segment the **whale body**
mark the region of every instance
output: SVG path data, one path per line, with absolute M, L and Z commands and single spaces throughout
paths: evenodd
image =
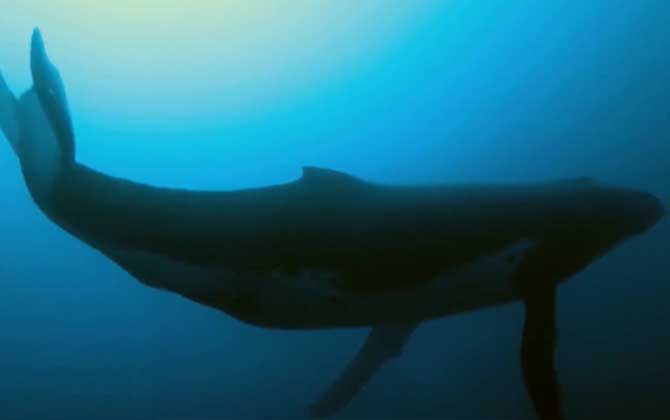
M 520 184 L 479 184 L 391 185 L 375 183 L 331 169 L 304 167 L 301 178 L 284 184 L 234 191 L 202 191 L 156 187 L 103 174 L 76 161 L 73 130 L 62 78 L 47 56 L 40 32 L 34 31 L 30 58 L 34 86 L 16 100 L 0 76 L 0 126 L 19 159 L 29 192 L 40 209 L 58 226 L 101 252 L 146 285 L 173 292 L 254 325 L 284 329 L 308 329 L 370 326 L 373 330 L 357 356 L 311 408 L 311 415 L 332 415 L 347 404 L 387 360 L 397 357 L 417 326 L 425 320 L 521 300 L 526 309 L 521 356 L 524 381 L 540 418 L 562 419 L 558 381 L 554 365 L 556 287 L 626 239 L 645 233 L 662 217 L 663 209 L 658 199 L 646 192 L 602 184 L 587 178 Z

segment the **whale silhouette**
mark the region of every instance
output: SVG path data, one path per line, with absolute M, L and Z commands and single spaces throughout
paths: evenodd
M 372 332 L 355 358 L 310 408 L 312 416 L 329 416 L 346 405 L 386 361 L 398 356 L 418 325 L 425 320 L 520 300 L 526 306 L 520 357 L 524 382 L 540 419 L 563 419 L 554 357 L 556 334 L 556 287 L 624 240 L 644 233 L 658 222 L 664 211 L 658 199 L 646 192 L 606 185 L 584 178 L 523 184 L 483 184 L 389 185 L 370 182 L 333 170 L 306 166 L 300 179 L 280 185 L 232 191 L 199 191 L 156 187 L 109 176 L 80 164 L 75 160 L 75 137 L 62 78 L 47 56 L 40 31 L 34 30 L 31 48 L 32 87 L 16 100 L 0 75 L 0 127 L 17 155 L 31 197 L 47 217 L 70 234 L 100 251 L 145 285 L 173 292 L 224 312 L 247 323 L 270 328 L 305 329 L 370 326 Z

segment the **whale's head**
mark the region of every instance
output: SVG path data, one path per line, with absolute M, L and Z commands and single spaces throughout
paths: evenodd
M 662 219 L 666 212 L 660 200 L 652 194 L 644 190 L 600 183 L 589 178 L 581 178 L 556 184 L 544 192 L 552 217 L 547 216 L 545 221 L 549 226 L 547 230 L 552 237 L 571 238 L 577 241 L 598 243 L 607 247 L 627 238 L 646 233 Z
M 615 187 L 607 187 L 594 193 L 594 201 L 599 210 L 595 224 L 600 228 L 622 238 L 638 235 L 645 233 L 657 224 L 664 216 L 665 210 L 660 200 L 655 196 L 645 191 L 627 188 Z

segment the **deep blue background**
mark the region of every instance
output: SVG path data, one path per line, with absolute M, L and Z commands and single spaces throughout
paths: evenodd
M 116 2 L 116 7 L 77 1 L 0 1 L 0 69 L 17 93 L 29 86 L 28 40 L 32 26 L 41 25 L 53 58 L 65 77 L 78 138 L 78 161 L 113 174 L 160 185 L 225 189 L 284 182 L 298 177 L 301 165 L 323 165 L 384 182 L 485 181 L 531 181 L 578 176 L 647 189 L 670 204 L 670 3 L 666 1 L 420 1 L 390 6 L 387 1 L 276 2 L 266 7 L 261 2 Z M 142 286 L 113 264 L 52 225 L 31 202 L 8 144 L 0 145 L 0 232 L 0 418 L 207 418 L 299 416 L 357 350 L 367 331 L 272 332 L 244 325 L 216 311 Z M 558 358 L 568 418 L 669 418 L 670 355 L 670 224 L 666 219 L 647 235 L 630 241 L 579 274 L 560 290 Z M 420 328 L 400 359 L 387 366 L 341 415 L 345 417 L 490 417 L 533 418 L 517 366 L 523 308 L 514 305 L 427 323 Z

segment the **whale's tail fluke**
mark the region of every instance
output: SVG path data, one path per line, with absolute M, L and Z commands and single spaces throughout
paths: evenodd
M 31 46 L 31 66 L 33 86 L 16 99 L 0 74 L 0 128 L 19 159 L 26 182 L 33 197 L 46 197 L 60 173 L 72 167 L 74 160 L 74 136 L 63 83 L 58 71 L 48 58 L 39 29 L 34 29 Z
M 64 86 L 58 70 L 50 61 L 47 55 L 44 43 L 39 29 L 35 29 L 32 36 L 31 47 L 31 69 L 34 86 L 21 97 L 29 97 L 34 94 L 38 98 L 39 107 L 46 117 L 51 130 L 58 141 L 59 154 L 64 164 L 71 164 L 74 160 L 75 149 L 74 144 L 74 135 Z M 26 124 L 30 129 L 38 123 L 32 119 L 34 112 L 26 112 L 24 101 L 16 98 L 9 88 L 1 73 L 0 76 L 0 129 L 11 145 L 13 150 L 19 157 L 24 148 L 20 146 L 22 133 L 21 126 Z M 34 106 L 31 107 L 30 111 L 34 111 Z
M 14 151 L 18 156 L 19 138 L 18 109 L 18 102 L 14 95 L 10 90 L 1 73 L 0 76 L 0 129 L 11 145 Z
M 34 84 L 33 88 L 38 97 L 42 108 L 60 145 L 62 158 L 65 164 L 73 163 L 75 154 L 74 139 L 74 134 L 63 81 L 58 70 L 49 60 L 40 30 L 37 28 L 33 31 L 31 43 L 31 70 Z

